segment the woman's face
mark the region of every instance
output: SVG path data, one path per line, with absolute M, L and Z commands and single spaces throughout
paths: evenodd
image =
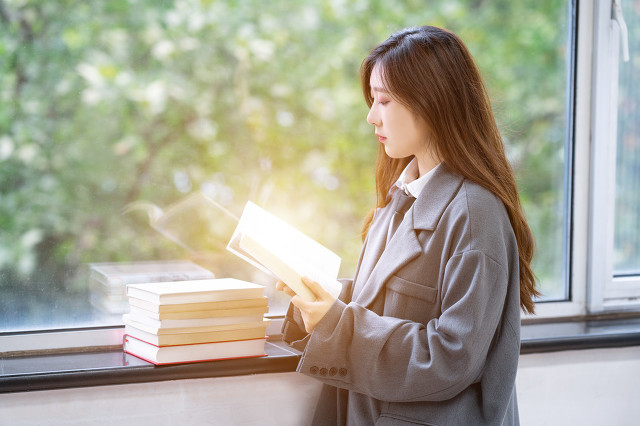
M 370 77 L 371 95 L 374 101 L 367 116 L 367 122 L 375 127 L 375 133 L 379 141 L 384 145 L 386 154 L 392 158 L 403 158 L 413 155 L 419 158 L 426 154 L 430 138 L 430 133 L 427 123 L 394 98 L 384 87 L 380 66 L 375 65 Z

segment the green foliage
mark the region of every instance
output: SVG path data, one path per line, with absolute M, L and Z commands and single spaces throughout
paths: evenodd
M 560 0 L 494 1 L 482 0 L 389 2 L 377 0 L 307 2 L 288 0 L 199 1 L 113 0 L 103 2 L 0 0 L 0 271 L 0 288 L 27 288 L 43 284 L 67 292 L 86 291 L 86 283 L 74 280 L 75 271 L 86 262 L 156 259 L 187 257 L 192 255 L 149 228 L 144 217 L 121 213 L 128 203 L 144 199 L 165 207 L 197 189 L 209 194 L 237 214 L 248 198 L 284 217 L 340 254 L 344 260 L 343 275 L 352 275 L 359 249 L 361 220 L 373 204 L 373 164 L 378 144 L 365 120 L 367 110 L 359 87 L 359 64 L 369 50 L 395 30 L 414 25 L 431 24 L 451 28 L 466 41 L 486 77 L 520 183 L 523 201 L 539 244 L 536 270 L 547 296 L 557 295 L 562 287 L 562 189 L 566 63 L 566 3 Z M 212 269 L 222 268 L 229 259 L 218 253 Z

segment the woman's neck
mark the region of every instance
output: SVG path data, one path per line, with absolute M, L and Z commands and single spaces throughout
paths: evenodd
M 437 166 L 442 161 L 434 155 L 429 151 L 425 152 L 415 156 L 418 164 L 418 169 L 419 177 L 423 176 Z

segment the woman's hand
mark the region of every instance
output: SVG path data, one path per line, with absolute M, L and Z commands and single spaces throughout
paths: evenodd
M 276 290 L 281 291 L 290 296 L 291 297 L 295 296 L 296 294 L 295 292 L 282 281 L 280 280 L 279 279 L 275 286 Z
M 307 332 L 312 333 L 316 326 L 329 310 L 335 301 L 335 298 L 329 293 L 318 283 L 303 276 L 302 281 L 311 291 L 315 296 L 317 300 L 310 302 L 306 301 L 298 296 L 282 281 L 278 281 L 276 285 L 276 289 L 284 292 L 292 297 L 291 301 L 300 311 Z

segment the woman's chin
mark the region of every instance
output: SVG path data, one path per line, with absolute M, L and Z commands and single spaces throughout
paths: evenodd
M 388 156 L 395 159 L 395 158 L 399 158 L 396 152 L 386 144 L 384 144 L 385 152 L 387 155 Z
M 385 153 L 391 158 L 396 159 L 400 159 L 408 157 L 409 155 L 397 152 L 397 151 L 385 144 Z

